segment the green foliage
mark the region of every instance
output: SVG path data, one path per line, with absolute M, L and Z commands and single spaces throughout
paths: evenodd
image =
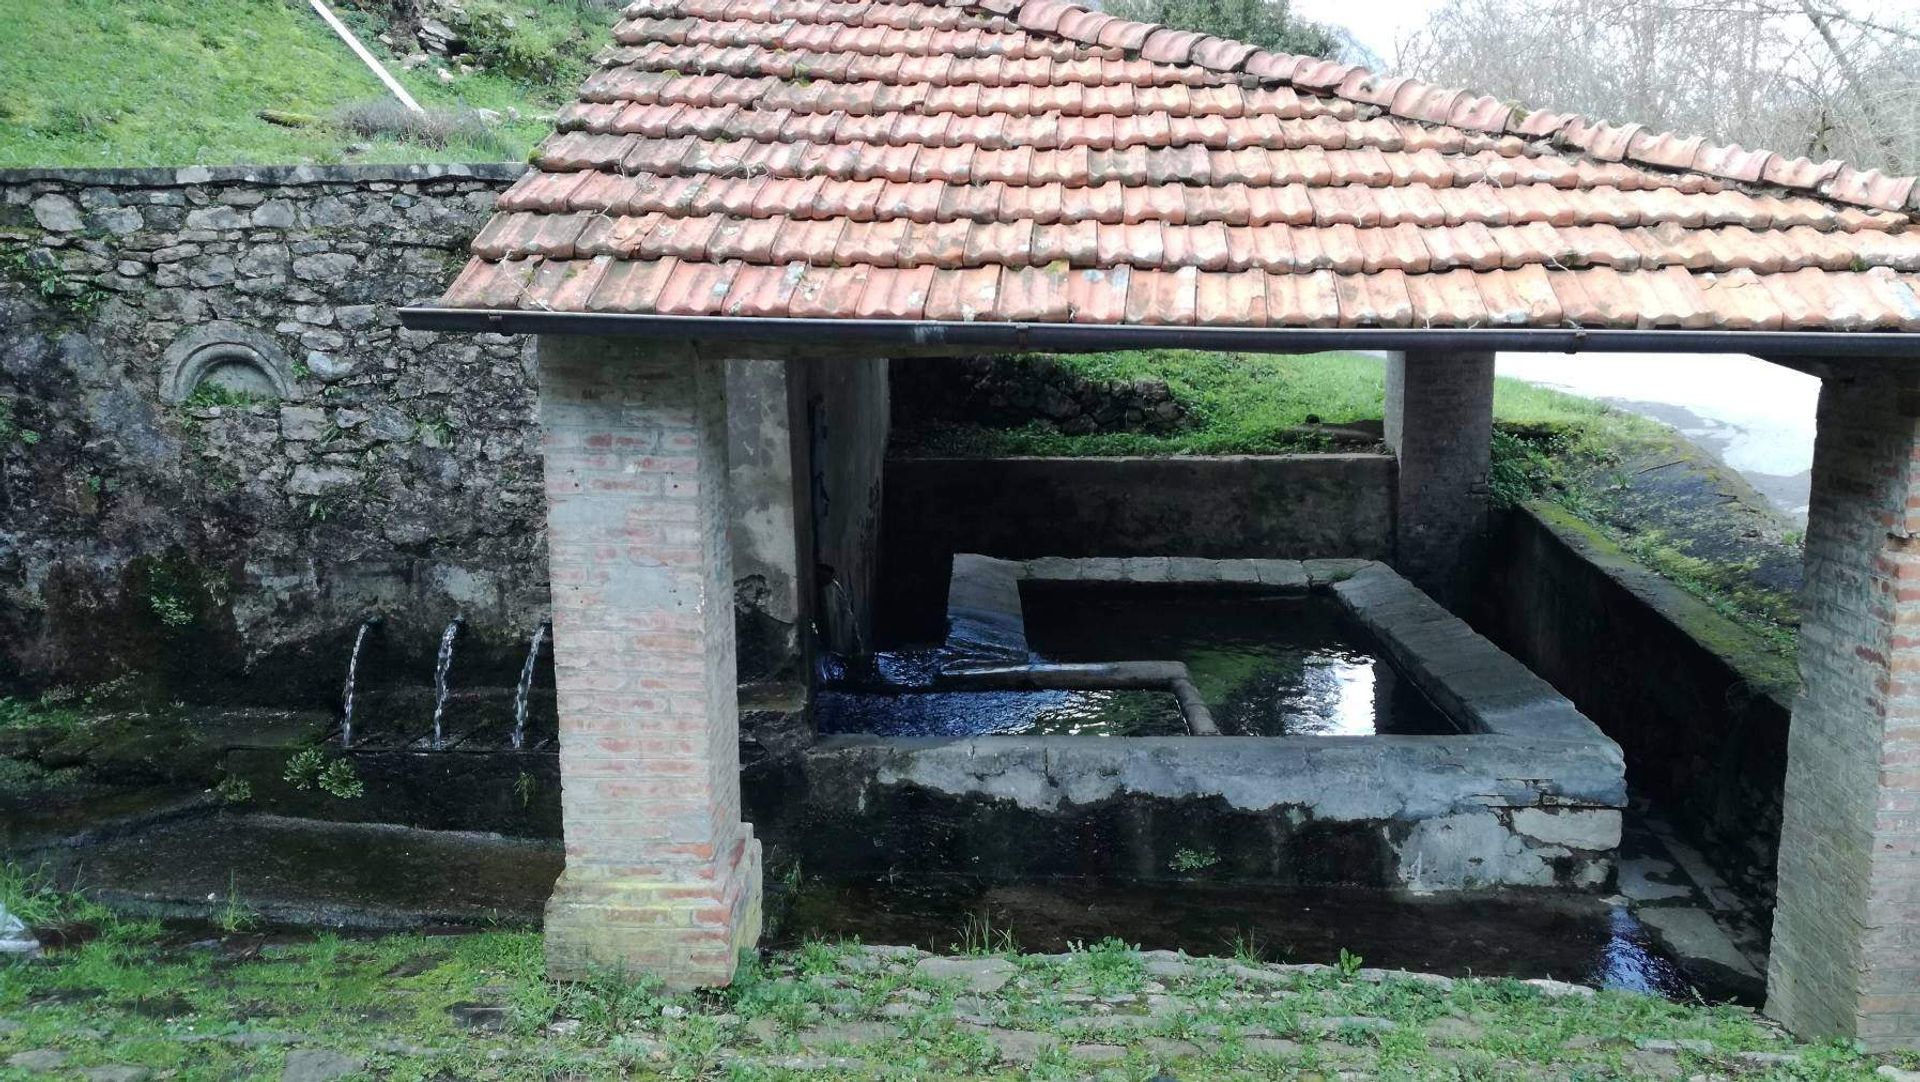
M 167 562 L 155 562 L 149 568 L 146 592 L 149 609 L 166 628 L 177 630 L 188 627 L 196 621 L 196 607 L 188 595 L 188 583 L 184 581 L 182 574 Z
M 550 5 L 543 9 L 520 3 L 510 4 L 497 0 L 468 0 L 458 30 L 480 63 L 489 70 L 536 87 L 570 89 L 586 76 L 591 53 L 603 36 L 591 8 Z
M 16 418 L 14 400 L 0 397 L 0 445 L 16 442 L 26 446 L 33 446 L 40 442 L 41 436 L 38 431 L 21 426 Z
M 85 713 L 63 705 L 60 700 L 50 693 L 35 700 L 12 698 L 0 698 L 0 729 L 48 727 L 64 731 L 79 727 L 87 721 Z
M 1795 598 L 1756 586 L 1752 577 L 1756 566 L 1748 561 L 1731 562 L 1705 559 L 1687 553 L 1684 543 L 1670 538 L 1662 531 L 1652 530 L 1620 539 L 1621 548 L 1641 564 L 1682 587 L 1720 613 L 1765 639 L 1778 652 L 1790 655 L 1797 643 L 1798 609 Z
M 1095 995 L 1106 995 L 1136 992 L 1146 977 L 1144 964 L 1139 957 L 1138 947 L 1116 937 L 1107 937 L 1091 945 L 1071 940 L 1068 945 L 1072 965 L 1081 979 L 1085 980 Z
M 1349 979 L 1355 976 L 1363 966 L 1364 959 L 1359 955 L 1343 947 L 1340 949 L 1336 964 L 1336 968 L 1340 975 Z
M 200 383 L 182 402 L 182 406 L 190 408 L 244 407 L 261 402 L 260 396 L 244 390 L 230 387 L 209 381 Z
M 1000 955 L 1018 953 L 1019 946 L 1012 928 L 995 928 L 990 912 L 983 911 L 967 914 L 960 930 L 960 941 L 948 947 L 953 953 L 974 956 Z
M 308 747 L 291 756 L 283 773 L 283 779 L 301 791 L 317 789 L 339 799 L 355 799 L 365 794 L 365 786 L 349 758 L 333 758 L 319 747 Z
M 1298 356 L 1155 349 L 1060 356 L 1052 359 L 1087 380 L 1129 382 L 1145 379 L 1162 379 L 1195 423 L 1189 430 L 1163 436 L 1124 432 L 1074 436 L 1039 427 L 1010 430 L 953 427 L 931 431 L 912 451 L 927 454 L 973 456 L 1032 455 L 1084 456 L 1284 453 L 1327 449 L 1328 440 L 1305 426 L 1378 419 L 1384 395 L 1384 369 L 1380 359 L 1351 353 Z
M 522 770 L 517 775 L 513 785 L 513 792 L 523 810 L 529 807 L 534 796 L 538 790 L 538 781 L 534 776 Z
M 212 922 L 223 931 L 232 934 L 250 930 L 260 924 L 260 914 L 242 899 L 238 891 L 236 873 L 229 872 L 229 889 L 224 899 L 217 904 L 212 915 Z
M 1294 18 L 1287 0 L 1115 0 L 1106 6 L 1107 11 L 1123 17 L 1206 33 L 1276 51 L 1319 57 L 1331 57 L 1338 43 L 1326 29 L 1314 23 Z
M 43 301 L 63 316 L 83 320 L 109 298 L 110 294 L 87 279 L 69 275 L 55 258 L 46 251 L 22 244 L 0 245 L 0 276 L 28 287 Z M 0 13 L 5 11 L 5 0 L 0 0 Z M 0 122 L 0 133 L 4 132 L 5 124 Z
M 1185 847 L 1178 848 L 1169 864 L 1169 869 L 1177 873 L 1187 874 L 1216 866 L 1220 863 L 1220 857 L 1213 849 L 1197 850 Z
M 1509 508 L 1565 490 L 1558 461 L 1566 450 L 1565 433 L 1549 430 L 1531 430 L 1498 424 L 1493 432 L 1489 488 L 1495 505 Z
M 250 781 L 236 775 L 224 775 L 213 789 L 215 796 L 224 804 L 230 806 L 243 804 L 253 799 L 253 791 Z
M 10 862 L 0 865 L 0 908 L 17 917 L 32 930 L 42 933 L 84 928 L 97 928 L 107 940 L 133 943 L 155 928 L 149 921 L 128 921 L 78 892 L 59 889 L 52 875 L 43 867 L 32 868 Z

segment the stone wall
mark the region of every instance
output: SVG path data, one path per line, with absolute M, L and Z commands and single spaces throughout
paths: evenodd
M 372 612 L 386 615 L 378 664 L 416 667 L 426 679 L 439 628 L 458 613 L 468 620 L 459 663 L 472 679 L 488 666 L 508 674 L 547 606 L 539 465 L 533 417 L 531 342 L 495 336 L 444 336 L 401 329 L 394 307 L 435 294 L 457 266 L 471 236 L 519 165 L 0 172 L 0 579 L 0 682 L 28 691 L 60 683 L 84 688 L 133 672 L 158 675 L 167 694 L 313 698 L 331 695 L 355 625 Z
M 887 462 L 882 547 L 889 605 L 881 621 L 901 637 L 938 636 L 936 627 L 914 626 L 916 615 L 939 614 L 953 553 L 970 552 L 1006 558 L 1175 555 L 1220 558 L 1387 558 L 1391 551 L 1394 459 L 1380 454 L 1130 458 L 896 459 Z
M 1493 546 L 1499 554 L 1479 594 L 1475 622 L 1484 632 L 1559 689 L 1624 749 L 1630 782 L 1699 847 L 1753 907 L 1770 908 L 1780 826 L 1793 667 L 1710 607 L 1626 557 L 1616 546 L 1555 507 L 1540 505 L 1499 515 Z

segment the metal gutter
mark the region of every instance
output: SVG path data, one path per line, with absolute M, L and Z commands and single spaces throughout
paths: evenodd
M 1186 348 L 1230 351 L 1295 353 L 1350 349 L 1563 352 L 1741 353 L 1833 357 L 1920 358 L 1920 334 L 1897 332 L 1647 330 L 1556 328 L 1275 328 L 1144 325 L 678 316 L 419 307 L 402 308 L 399 313 L 403 325 L 413 330 L 509 334 L 551 334 L 779 342 L 816 349 L 842 342 L 894 344 L 923 350 L 943 348 L 1085 352 L 1125 348 Z

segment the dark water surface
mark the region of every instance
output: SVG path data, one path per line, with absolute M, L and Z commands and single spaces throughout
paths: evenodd
M 1051 661 L 1175 660 L 1184 662 L 1223 731 L 1234 735 L 1291 736 L 1458 733 L 1458 729 L 1390 665 L 1376 641 L 1330 597 L 1246 597 L 1176 589 L 1103 590 L 1053 586 L 1023 592 L 1029 642 L 1036 653 Z
M 1101 691 L 1030 690 L 1016 691 L 885 692 L 828 690 L 815 694 L 814 717 L 820 734 L 865 733 L 897 737 L 1041 734 L 1123 736 L 1186 736 L 1186 726 L 1175 697 L 1169 692 L 1135 690 Z
M 1334 963 L 1343 948 L 1361 956 L 1367 965 L 1459 976 L 1549 978 L 1685 999 L 1738 1000 L 1739 991 L 1687 970 L 1656 948 L 1648 931 L 1621 905 L 1575 895 L 1491 894 L 1415 899 L 1359 889 L 1274 889 L 1201 885 L 1117 885 L 1077 881 L 1011 885 L 935 883 L 810 881 L 774 903 L 773 945 L 794 946 L 809 937 L 854 937 L 870 943 L 909 944 L 944 953 L 989 936 L 997 948 L 1009 934 L 1022 951 L 1052 953 L 1115 936 L 1144 949 L 1178 949 L 1199 957 L 1255 953 L 1265 961 Z
M 1460 729 L 1394 669 L 1375 639 L 1327 597 L 1250 597 L 1196 589 L 1051 585 L 1023 591 L 1027 633 L 1036 662 L 1183 661 L 1224 734 L 1258 736 L 1445 735 Z M 1186 728 L 1171 694 L 1141 691 L 931 691 L 942 658 L 939 649 L 922 647 L 879 652 L 856 668 L 830 667 L 813 709 L 820 733 L 865 733 L 896 737 L 1043 734 L 1130 736 L 1185 735 Z

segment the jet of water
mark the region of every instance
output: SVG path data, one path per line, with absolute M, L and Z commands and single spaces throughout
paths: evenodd
M 353 722 L 357 669 L 363 646 L 370 630 L 378 621 L 378 617 L 370 617 L 360 623 L 352 648 L 344 684 L 342 704 L 342 748 L 352 747 Z
M 438 750 L 444 747 L 443 730 L 443 716 L 449 689 L 448 678 L 453 658 L 455 639 L 463 623 L 463 618 L 455 617 L 444 629 L 438 648 L 435 673 L 435 703 L 433 715 L 432 749 Z
M 511 738 L 511 747 L 517 751 L 523 748 L 526 724 L 529 708 L 529 696 L 542 646 L 548 633 L 549 625 L 543 622 L 535 628 L 517 687 L 515 701 L 515 723 Z

